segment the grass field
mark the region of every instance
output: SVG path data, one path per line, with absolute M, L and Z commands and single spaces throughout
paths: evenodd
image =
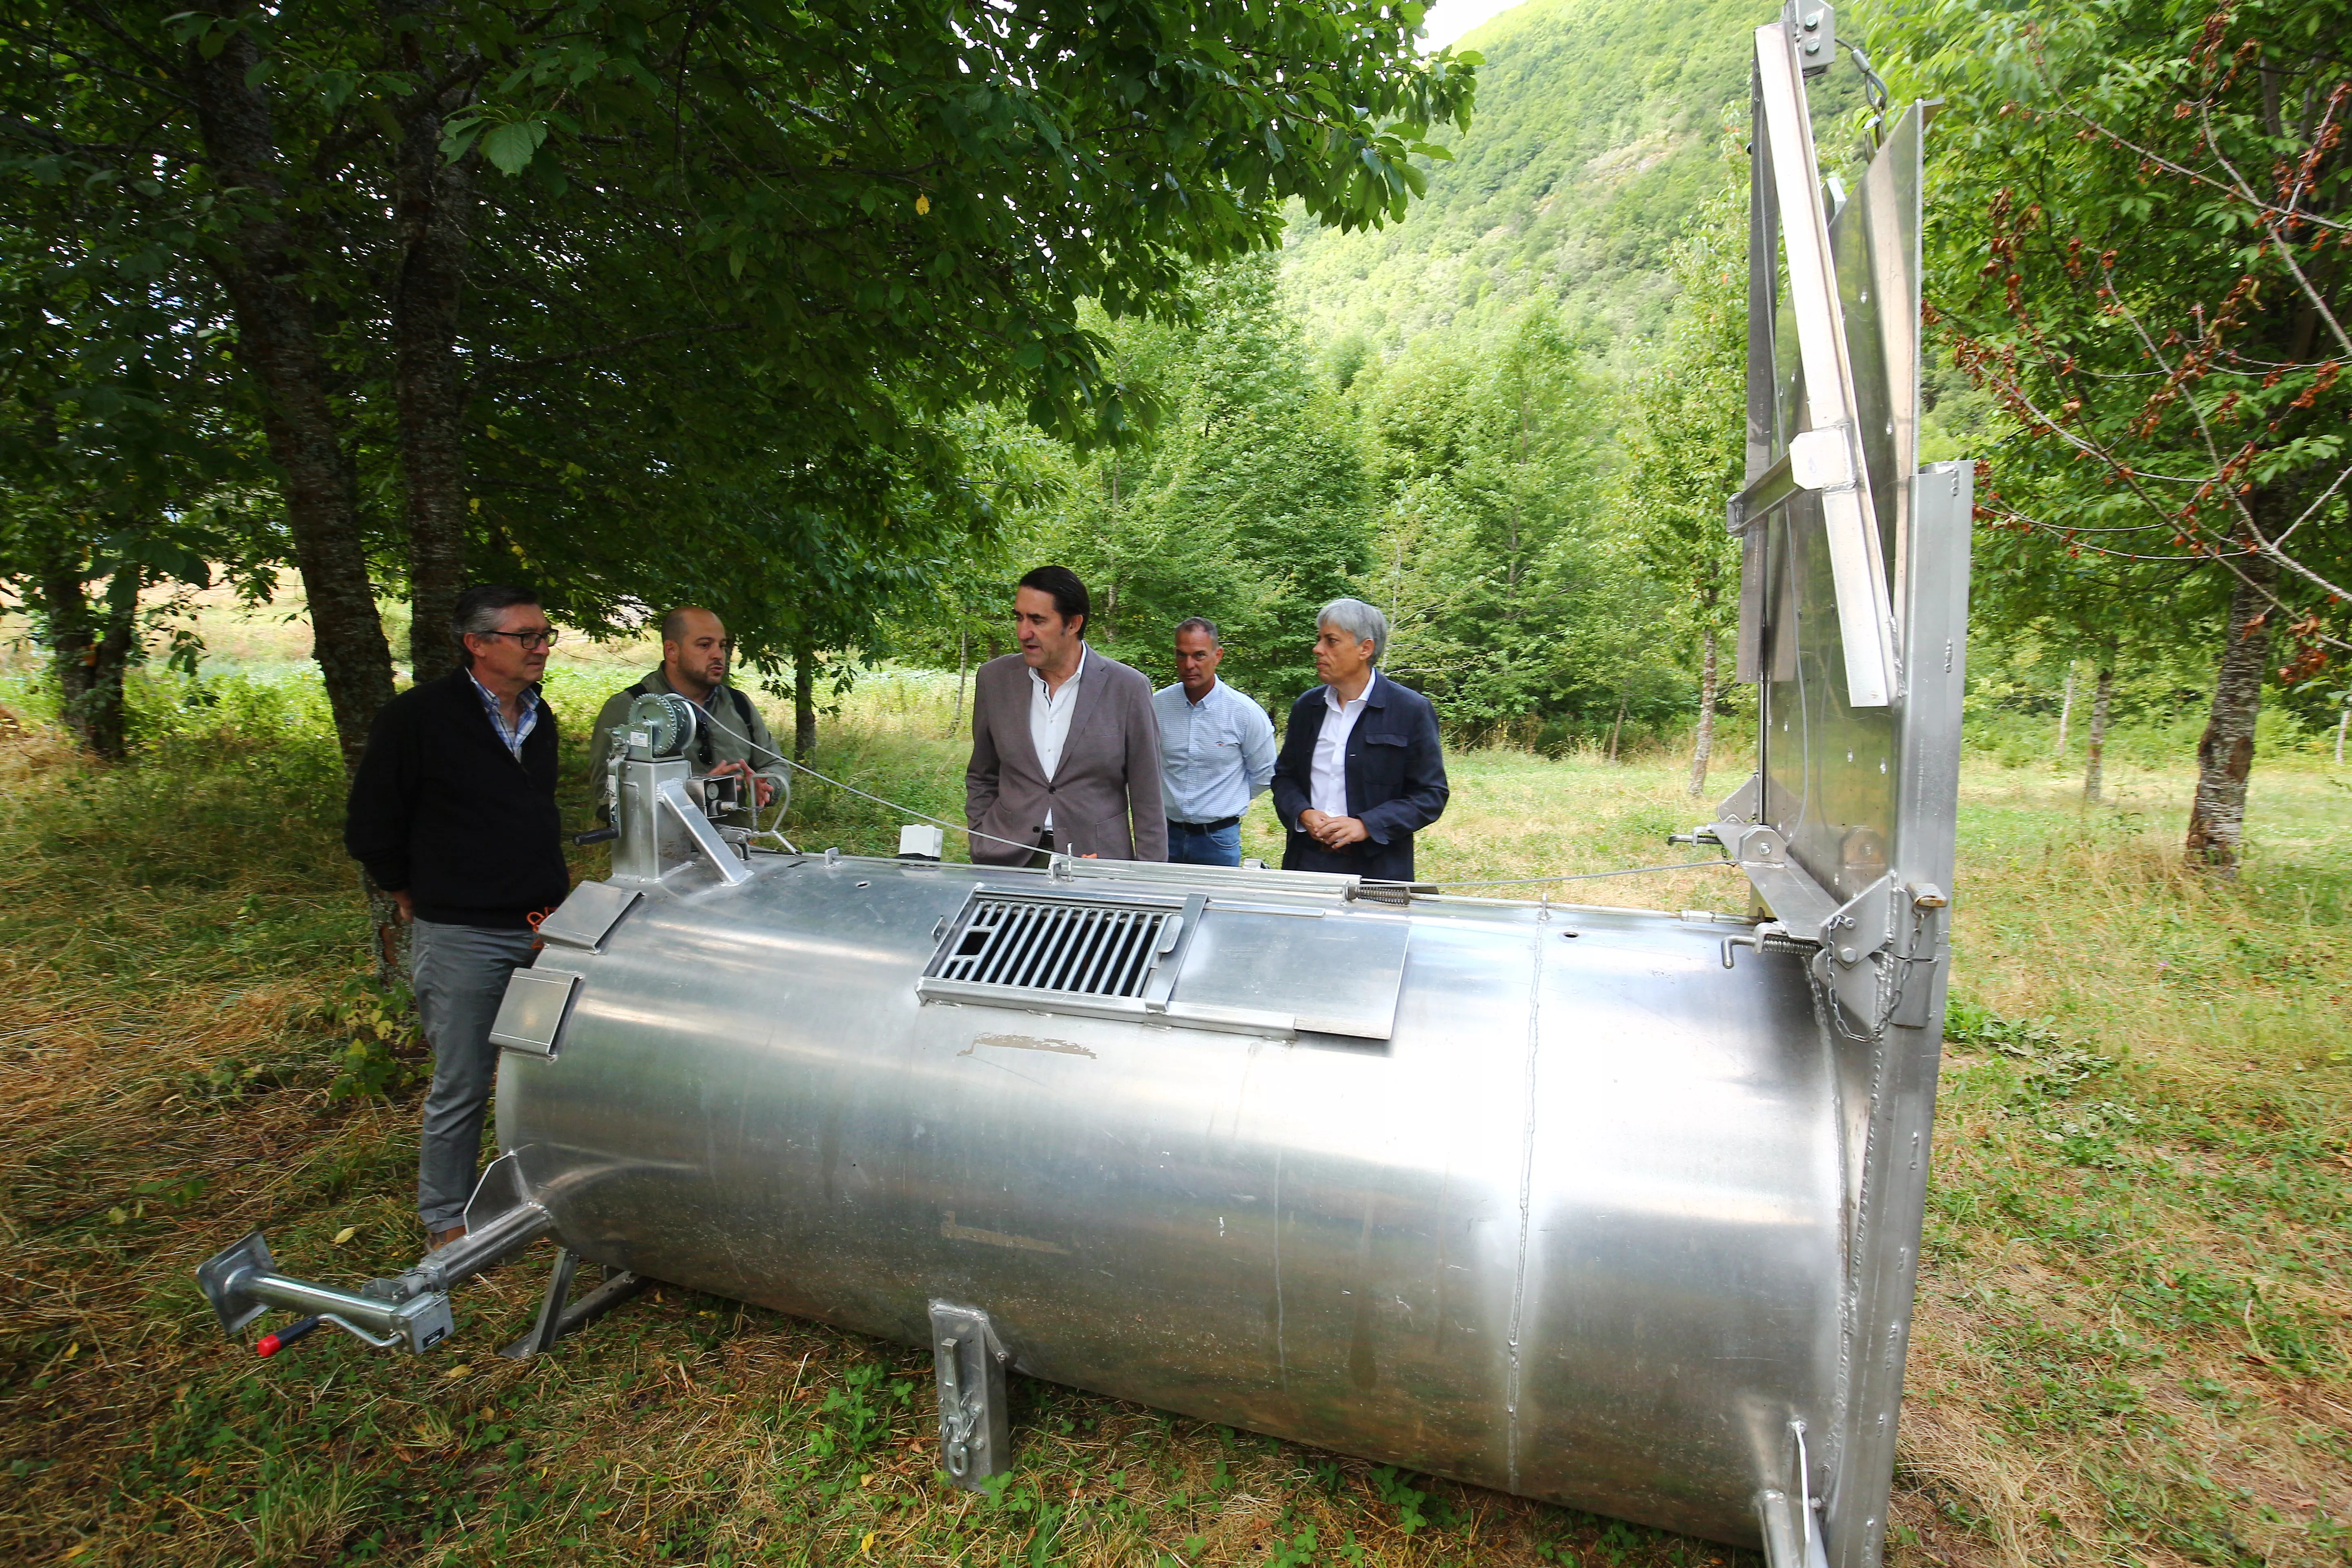
M 394 1360 L 326 1331 L 268 1363 L 222 1342 L 191 1279 L 201 1258 L 257 1224 L 290 1270 L 353 1282 L 414 1258 L 415 1064 L 352 1043 L 389 1020 L 359 981 L 364 916 L 338 844 L 341 781 L 318 696 L 266 627 L 237 674 L 141 687 L 138 762 L 110 773 L 80 761 L 1 671 L 0 989 L 0 1222 L 8 1243 L 0 1333 L 0 1559 L 33 1563 L 1720 1563 L 1738 1553 L 1036 1384 L 1020 1388 L 1013 1484 L 978 1499 L 938 1481 L 927 1356 L 672 1289 L 646 1297 L 551 1356 L 514 1364 L 490 1352 L 530 1322 L 537 1269 L 513 1266 L 465 1289 L 456 1351 Z M 2337 1564 L 2352 1561 L 2352 1316 L 2347 1316 L 2347 1087 L 2352 1087 L 2352 781 L 2303 761 L 2259 773 L 2244 884 L 2214 889 L 2174 870 L 2186 777 L 2127 770 L 2110 806 L 2085 811 L 2048 771 L 1971 765 L 1964 783 L 1955 996 L 1896 1503 L 1898 1563 Z M 1423 854 L 1432 879 L 1598 869 L 1676 858 L 1659 840 L 1695 817 L 1668 757 L 1620 765 L 1487 751 L 1454 758 L 1454 804 Z M 873 681 L 825 730 L 820 764 L 892 798 L 953 817 L 963 748 L 945 734 L 953 677 Z M 804 784 L 787 828 L 806 847 L 894 847 L 897 816 Z M 1743 908 L 1743 890 L 1706 871 L 1579 886 L 1577 899 L 1670 907 Z M 551 689 L 572 735 L 638 649 L 561 665 Z M 1272 846 L 1261 807 L 1250 850 Z

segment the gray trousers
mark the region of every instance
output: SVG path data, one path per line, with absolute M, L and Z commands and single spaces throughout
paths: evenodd
M 530 962 L 535 938 L 531 931 L 444 924 L 417 919 L 413 927 L 412 981 L 422 1025 L 434 1056 L 434 1075 L 425 1105 L 417 1209 L 428 1233 L 436 1234 L 460 1225 L 475 1183 L 481 1138 L 495 1082 L 499 1050 L 488 1038 L 511 972 Z

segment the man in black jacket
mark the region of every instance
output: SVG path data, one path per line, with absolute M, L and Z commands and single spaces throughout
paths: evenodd
M 457 671 L 393 698 L 375 719 L 349 799 L 345 846 L 413 922 L 412 971 L 416 1004 L 436 1066 L 425 1109 L 418 1199 L 420 1218 L 436 1247 L 461 1236 L 499 1056 L 488 1037 L 509 974 L 532 956 L 534 917 L 555 908 L 570 891 L 555 791 L 558 746 L 554 713 L 541 699 L 539 683 L 554 635 L 533 593 L 486 584 L 460 595 L 451 623 L 465 662 Z
M 1325 605 L 1319 613 L 1315 663 L 1325 683 L 1305 692 L 1294 703 L 1271 784 L 1276 811 L 1287 830 L 1283 868 L 1354 874 L 1367 879 L 1411 881 L 1414 873 L 1413 834 L 1439 819 L 1450 793 L 1434 710 L 1426 699 L 1387 679 L 1375 668 L 1387 642 L 1388 621 L 1374 605 L 1345 597 Z

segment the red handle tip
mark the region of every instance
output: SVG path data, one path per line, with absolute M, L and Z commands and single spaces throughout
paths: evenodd
M 273 1333 L 264 1337 L 257 1343 L 256 1352 L 258 1356 L 266 1358 L 274 1355 L 282 1348 L 282 1341 L 278 1334 Z

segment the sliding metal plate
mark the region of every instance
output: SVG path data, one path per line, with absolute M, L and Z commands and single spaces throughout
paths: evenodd
M 1855 707 L 1885 707 L 1895 699 L 1897 679 L 1891 600 L 1861 426 L 1863 416 L 1803 88 L 1799 47 L 1786 22 L 1776 20 L 1755 32 L 1760 100 L 1769 132 L 1767 145 L 1788 261 L 1790 296 L 1803 375 L 1806 423 L 1826 450 L 1816 456 L 1819 498 L 1841 631 L 1847 702 Z
M 1170 1015 L 1203 1021 L 1219 1016 L 1276 1020 L 1294 1030 L 1381 1040 L 1391 1037 L 1412 926 L 1408 917 L 1360 912 L 1281 911 L 1222 908 L 1212 902 L 1187 950 L 1173 993 Z
M 620 888 L 603 881 L 585 881 L 580 884 L 556 910 L 541 922 L 537 933 L 543 942 L 594 952 L 626 913 L 642 899 L 638 889 Z
M 511 975 L 488 1038 L 503 1049 L 543 1057 L 552 1057 L 573 994 L 583 977 L 579 974 L 537 968 L 517 969 Z

